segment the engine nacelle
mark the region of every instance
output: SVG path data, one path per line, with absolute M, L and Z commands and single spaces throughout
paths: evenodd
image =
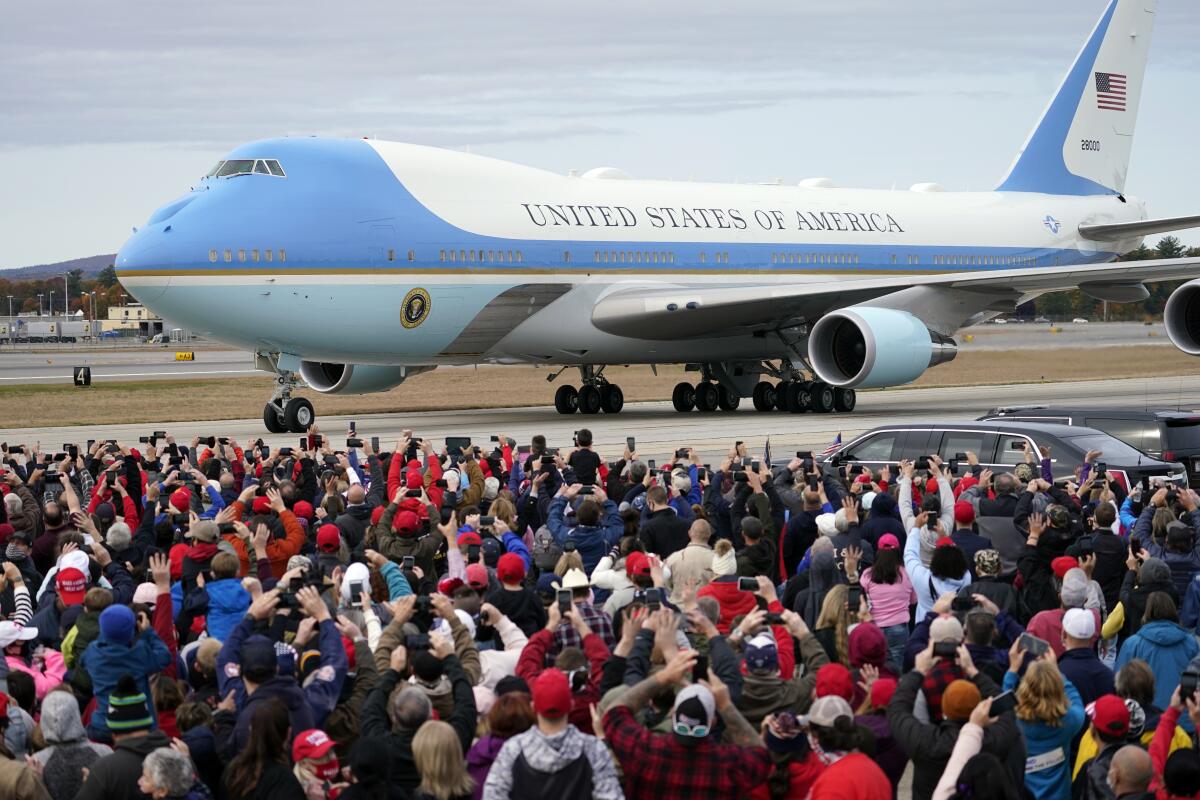
M 1177 288 L 1170 296 L 1165 306 L 1164 315 L 1164 322 L 1167 334 L 1173 344 L 1182 351 L 1190 355 L 1200 355 L 1200 280 L 1193 280 Z
M 299 372 L 305 383 L 314 390 L 323 394 L 363 394 L 386 391 L 395 387 L 414 375 L 433 370 L 435 366 L 389 366 L 363 365 L 302 361 Z
M 808 341 L 808 353 L 811 366 L 821 380 L 835 387 L 870 388 L 903 385 L 916 379 L 929 367 L 952 360 L 958 351 L 954 340 L 932 331 L 919 319 L 904 311 L 863 306 L 856 306 L 831 312 L 820 318 L 812 327 Z

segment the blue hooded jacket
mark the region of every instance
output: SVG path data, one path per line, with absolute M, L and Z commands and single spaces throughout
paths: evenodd
M 151 718 L 155 720 L 153 727 L 157 727 L 157 718 L 148 681 L 149 676 L 164 669 L 171 663 L 172 657 L 166 645 L 152 629 L 146 629 L 130 645 L 107 639 L 103 633 L 86 648 L 76 668 L 86 672 L 91 678 L 97 703 L 89 724 L 89 730 L 107 732 L 107 708 L 110 692 L 115 689 L 121 676 L 128 673 L 134 677 L 140 691 L 146 696 Z
M 1200 648 L 1193 635 L 1176 623 L 1166 620 L 1159 620 L 1144 624 L 1137 632 L 1123 643 L 1118 654 L 1115 667 L 1117 671 L 1131 660 L 1140 659 L 1148 663 L 1155 676 L 1155 692 L 1154 705 L 1160 708 L 1168 708 L 1174 689 L 1179 683 L 1179 678 L 1187 664 L 1200 653 Z M 1189 721 L 1185 714 L 1179 723 L 1186 729 Z

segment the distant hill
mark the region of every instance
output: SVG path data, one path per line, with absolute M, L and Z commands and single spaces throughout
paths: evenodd
M 72 270 L 81 269 L 85 278 L 93 278 L 103 269 L 114 262 L 115 254 L 102 254 L 54 263 L 20 267 L 0 269 L 0 277 L 11 280 L 22 280 L 43 278 L 61 275 Z

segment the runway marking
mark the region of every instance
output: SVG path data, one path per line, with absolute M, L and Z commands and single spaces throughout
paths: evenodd
M 182 370 L 167 372 L 153 372 L 133 373 L 93 374 L 93 378 L 104 378 L 172 376 L 177 377 L 186 377 L 196 375 L 217 375 L 266 373 L 261 370 L 249 369 L 251 370 L 214 370 L 204 371 Z M 9 381 L 51 380 L 56 379 L 60 376 L 48 375 L 35 376 L 0 377 L 0 380 Z

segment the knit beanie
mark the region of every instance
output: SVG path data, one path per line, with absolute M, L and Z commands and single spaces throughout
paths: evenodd
M 712 568 L 715 576 L 732 575 L 737 572 L 737 564 L 732 544 L 729 540 L 721 539 L 716 544 L 712 561 Z
M 134 614 L 128 606 L 114 604 L 104 609 L 101 613 L 99 619 L 100 634 L 106 640 L 128 645 L 134 639 L 136 624 Z
M 969 680 L 960 679 L 952 681 L 944 692 L 942 699 L 942 712 L 946 719 L 957 721 L 962 721 L 968 719 L 974 709 L 979 703 L 981 699 L 981 694 L 977 686 Z
M 110 695 L 107 710 L 107 725 L 110 731 L 117 733 L 127 733 L 150 729 L 154 725 L 145 694 L 138 689 L 136 682 L 131 674 L 126 673 L 121 676 L 115 689 Z

